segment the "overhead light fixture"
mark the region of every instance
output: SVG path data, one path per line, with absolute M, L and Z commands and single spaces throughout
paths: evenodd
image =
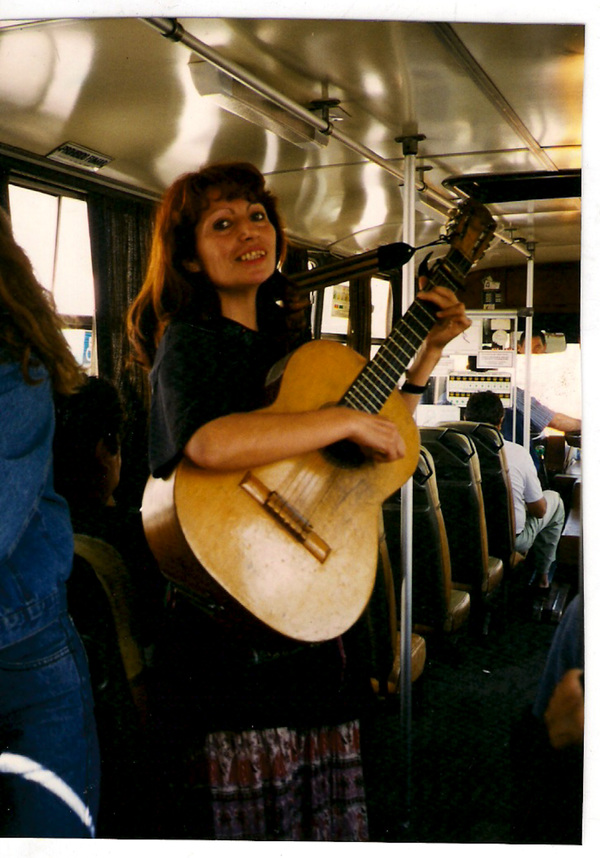
M 221 108 L 275 134 L 280 137 L 302 148 L 321 148 L 328 144 L 328 136 L 322 133 L 315 127 L 303 121 L 209 63 L 205 61 L 192 60 L 189 64 L 191 76 L 196 89 L 201 96 L 209 98 Z

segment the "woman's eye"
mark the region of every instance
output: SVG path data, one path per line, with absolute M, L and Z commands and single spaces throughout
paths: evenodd
M 220 231 L 227 229 L 231 225 L 231 221 L 227 218 L 219 219 L 213 223 L 213 229 Z
M 251 213 L 251 216 L 252 220 L 257 221 L 262 221 L 266 220 L 266 213 L 262 210 L 256 210 Z

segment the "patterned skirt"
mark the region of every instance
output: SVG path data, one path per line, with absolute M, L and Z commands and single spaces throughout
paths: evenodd
M 307 729 L 276 728 L 238 732 L 223 731 L 207 735 L 204 751 L 207 765 L 215 838 L 234 840 L 283 840 L 368 841 L 366 808 L 361 760 L 358 720 L 337 726 Z

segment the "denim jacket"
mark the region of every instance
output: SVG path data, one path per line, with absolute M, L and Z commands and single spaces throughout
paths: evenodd
M 24 382 L 20 366 L 8 360 L 0 347 L 0 648 L 13 644 L 46 627 L 66 608 L 65 583 L 70 573 L 73 554 L 73 536 L 67 502 L 53 491 L 52 446 L 54 430 L 54 408 L 50 381 L 43 367 L 32 370 L 32 376 L 42 381 L 34 386 Z

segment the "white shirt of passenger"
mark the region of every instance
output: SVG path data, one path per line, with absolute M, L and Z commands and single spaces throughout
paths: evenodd
M 526 504 L 540 500 L 543 496 L 543 492 L 532 457 L 524 447 L 513 442 L 504 440 L 504 448 L 512 486 L 515 515 L 515 530 L 518 535 L 524 528 L 527 515 Z

